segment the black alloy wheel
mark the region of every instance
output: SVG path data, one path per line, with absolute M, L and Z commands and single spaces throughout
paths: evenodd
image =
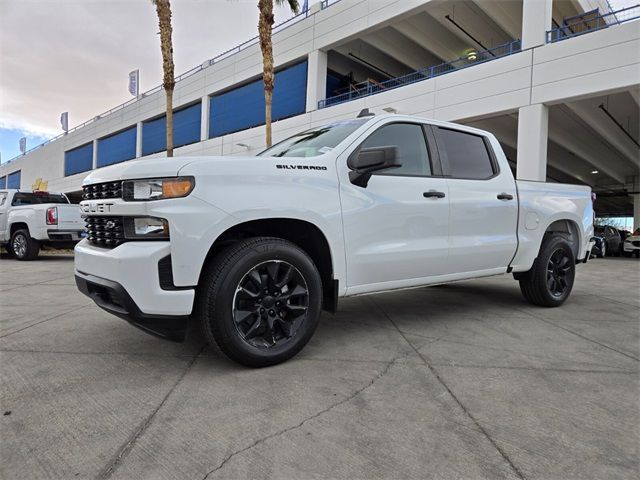
M 197 293 L 194 314 L 199 319 L 204 336 L 210 344 L 215 345 L 232 360 L 249 367 L 264 367 L 284 362 L 298 353 L 308 342 L 317 327 L 322 309 L 323 289 L 322 278 L 312 258 L 299 246 L 284 239 L 271 237 L 254 237 L 240 240 L 222 250 L 206 264 Z
M 306 319 L 309 302 L 309 293 L 307 285 L 301 273 L 291 264 L 282 260 L 271 260 L 257 265 L 244 275 L 237 287 L 233 302 L 233 316 L 238 333 L 243 340 L 253 347 L 266 349 L 281 345 L 291 340 L 296 334 Z
M 563 296 L 567 290 L 568 286 L 568 276 L 573 269 L 573 265 L 571 259 L 564 248 L 559 248 L 553 252 L 549 259 L 547 267 L 547 286 L 551 295 L 559 298 Z

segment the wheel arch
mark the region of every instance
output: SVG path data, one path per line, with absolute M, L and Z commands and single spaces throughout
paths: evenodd
M 28 233 L 30 233 L 28 224 L 25 222 L 15 222 L 10 225 L 9 235 L 9 239 L 17 230 L 23 229 L 27 230 Z
M 556 233 L 564 234 L 572 249 L 576 261 L 578 260 L 580 252 L 580 247 L 582 244 L 581 232 L 579 226 L 574 220 L 568 219 L 559 219 L 552 222 L 546 229 L 543 235 L 538 251 L 542 248 L 542 244 L 549 235 Z
M 322 280 L 323 290 L 323 309 L 333 313 L 337 310 L 337 300 L 339 289 L 338 280 L 334 279 L 334 266 L 331 248 L 326 236 L 318 226 L 308 221 L 294 218 L 276 217 L 272 218 L 249 220 L 233 225 L 219 235 L 208 250 L 203 265 L 211 261 L 214 256 L 229 245 L 246 238 L 262 236 L 282 238 L 295 244 L 309 255 L 318 269 Z M 198 285 L 202 284 L 202 275 L 205 269 L 201 268 Z

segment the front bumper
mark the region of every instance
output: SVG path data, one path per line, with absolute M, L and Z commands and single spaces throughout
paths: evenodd
M 81 292 L 93 299 L 98 306 L 106 311 L 123 319 L 146 332 L 169 340 L 181 342 L 185 339 L 189 316 L 144 314 L 125 289 L 119 283 L 76 271 L 75 275 L 76 285 Z
M 195 296 L 195 287 L 175 287 L 168 289 L 165 281 L 161 286 L 159 263 L 171 254 L 170 242 L 137 241 L 127 242 L 113 249 L 108 249 L 95 246 L 85 239 L 75 246 L 75 270 L 78 286 L 82 292 L 88 295 L 101 307 L 148 331 L 167 337 L 161 333 L 156 332 L 151 324 L 156 321 L 159 327 L 170 317 L 186 325 L 186 318 L 191 314 Z
M 640 246 L 638 246 L 624 242 L 623 248 L 624 252 L 634 252 L 640 250 Z

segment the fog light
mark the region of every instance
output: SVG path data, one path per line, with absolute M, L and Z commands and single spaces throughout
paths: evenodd
M 129 239 L 169 239 L 169 225 L 166 219 L 154 217 L 129 217 L 125 219 L 125 237 Z

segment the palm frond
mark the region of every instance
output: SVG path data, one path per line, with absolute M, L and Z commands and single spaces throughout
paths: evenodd
M 278 6 L 282 6 L 286 3 L 292 11 L 294 14 L 298 14 L 300 9 L 300 6 L 298 0 L 275 0 L 275 2 Z

